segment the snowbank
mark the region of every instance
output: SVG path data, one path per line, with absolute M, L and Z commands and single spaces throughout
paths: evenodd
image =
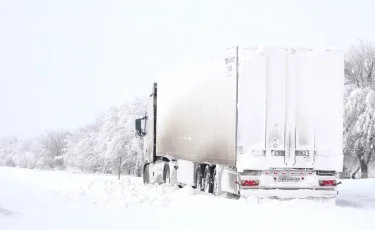
M 336 205 L 344 207 L 353 207 L 367 209 L 375 209 L 375 178 L 370 178 L 372 179 L 342 180 L 342 185 L 339 185 L 339 195 L 336 201 Z
M 148 207 L 154 203 L 159 206 L 163 206 L 182 196 L 194 195 L 197 191 L 189 187 L 180 189 L 176 186 L 162 185 L 143 185 L 141 177 L 122 176 L 119 181 L 116 175 L 100 174 L 70 173 L 62 171 L 53 171 L 33 170 L 17 168 L 4 167 L 0 167 L 0 176 L 4 176 L 27 183 L 33 184 L 45 189 L 50 193 L 54 195 L 60 195 L 64 197 L 74 197 L 85 196 L 91 198 L 93 203 L 102 206 L 111 207 L 115 206 L 128 207 L 134 206 L 141 207 Z
M 375 224 L 375 211 L 373 191 L 375 180 L 344 180 L 340 188 L 340 195 L 336 205 L 305 200 L 278 201 L 274 200 L 259 200 L 255 198 L 232 200 L 201 193 L 191 188 L 187 187 L 180 189 L 176 186 L 160 185 L 150 185 L 144 186 L 140 178 L 130 177 L 124 177 L 119 181 L 115 175 L 97 175 L 70 173 L 58 171 L 46 171 L 6 168 L 0 167 L 0 230 L 27 229 L 31 230 L 58 229 L 70 230 L 81 229 L 112 229 L 116 228 L 133 229 L 222 229 L 239 228 L 264 229 L 332 229 L 348 230 L 359 229 L 372 229 Z M 9 215 L 4 215 L 1 210 Z

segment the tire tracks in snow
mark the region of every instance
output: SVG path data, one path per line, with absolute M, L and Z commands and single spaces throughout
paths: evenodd
M 0 214 L 4 216 L 11 216 L 15 214 L 15 213 L 11 211 L 4 208 L 0 205 Z

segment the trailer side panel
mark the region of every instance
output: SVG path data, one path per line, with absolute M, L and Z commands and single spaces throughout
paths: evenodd
M 237 64 L 237 47 L 226 50 L 225 54 L 213 58 L 209 63 L 198 69 L 190 69 L 182 73 L 168 77 L 159 80 L 158 86 L 157 135 L 156 141 L 157 151 L 156 155 L 176 159 L 188 160 L 197 162 L 235 166 L 236 162 L 236 130 Z

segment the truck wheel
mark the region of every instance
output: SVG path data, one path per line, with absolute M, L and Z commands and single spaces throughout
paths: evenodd
M 212 169 L 208 164 L 205 168 L 204 175 L 204 177 L 202 181 L 202 186 L 205 192 L 208 193 L 213 193 L 213 174 Z
M 196 186 L 199 191 L 203 191 L 202 181 L 203 173 L 202 167 L 200 165 L 197 167 L 196 178 Z
M 170 184 L 170 170 L 168 162 L 167 164 L 166 162 L 164 166 L 163 177 L 163 182 L 167 184 Z
M 143 175 L 143 180 L 144 184 L 148 184 L 150 183 L 149 174 L 149 164 L 147 164 L 144 166 Z

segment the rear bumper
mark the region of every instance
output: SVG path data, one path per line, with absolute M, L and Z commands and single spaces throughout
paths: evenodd
M 290 199 L 299 198 L 303 199 L 308 198 L 334 198 L 337 196 L 338 192 L 337 190 L 332 190 L 312 189 L 241 189 L 240 194 L 245 197 L 249 197 L 254 196 L 261 198 L 270 198 L 274 197 L 284 199 Z

